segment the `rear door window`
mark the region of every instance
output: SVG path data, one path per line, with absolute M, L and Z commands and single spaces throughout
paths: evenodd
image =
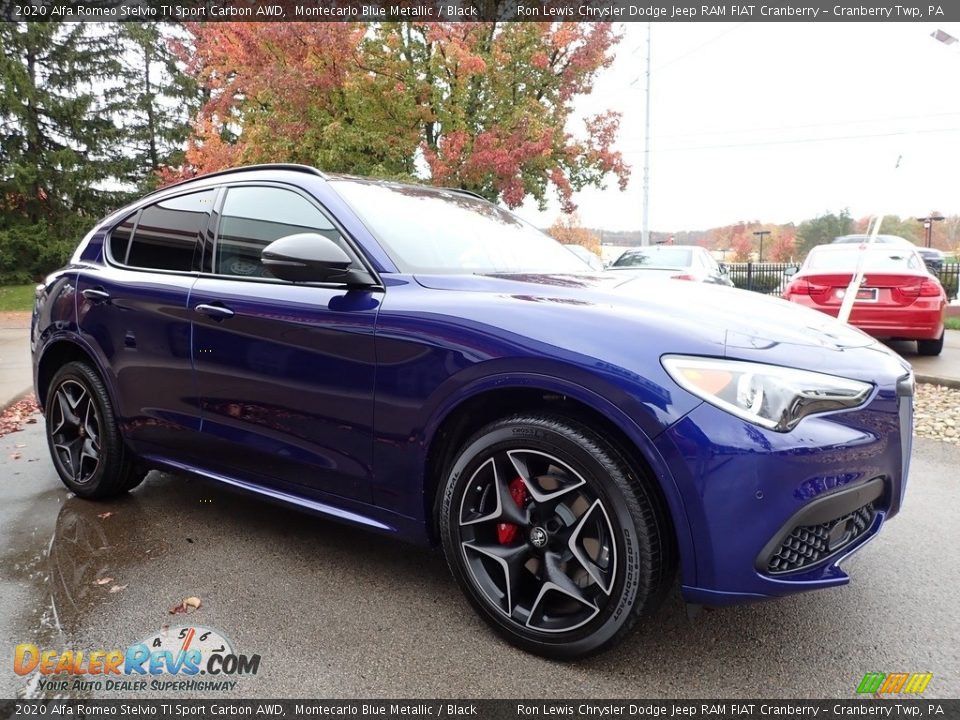
M 116 255 L 122 242 L 115 243 L 112 235 L 110 248 L 115 261 L 133 267 L 139 268 L 189 272 L 195 268 L 195 257 L 198 253 L 200 236 L 207 227 L 216 191 L 212 189 L 164 199 L 143 209 L 141 213 L 125 256 Z M 114 232 L 123 228 L 123 223 Z
M 220 214 L 214 272 L 221 275 L 257 277 L 271 277 L 261 265 L 260 252 L 271 242 L 285 236 L 302 233 L 319 233 L 337 242 L 348 254 L 352 255 L 341 235 L 324 213 L 302 195 L 282 188 L 255 186 L 229 187 Z

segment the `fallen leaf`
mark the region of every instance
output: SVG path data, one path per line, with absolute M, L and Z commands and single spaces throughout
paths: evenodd
M 110 593 L 114 593 L 119 592 L 124 590 L 129 586 L 125 584 L 126 585 L 115 585 L 111 587 L 109 591 Z
M 95 581 L 94 584 L 100 586 L 107 584 L 113 581 L 113 578 L 107 577 L 103 577 L 105 578 L 100 578 Z
M 10 459 L 15 460 L 20 459 L 21 457 L 21 453 L 17 452 L 10 454 Z
M 36 414 L 39 410 L 35 402 L 34 398 L 31 396 L 21 400 L 0 412 L 0 437 L 13 432 L 21 430 L 24 424 L 33 424 L 37 422 Z
M 98 514 L 98 516 L 97 517 L 101 519 L 105 519 L 113 515 L 113 512 L 109 511 L 106 512 Z
M 26 447 L 26 444 L 24 443 L 19 443 L 14 445 L 15 448 L 20 449 Z
M 169 610 L 169 614 L 184 614 L 192 612 L 201 606 L 201 601 L 199 597 L 193 596 L 186 598 L 180 603 Z

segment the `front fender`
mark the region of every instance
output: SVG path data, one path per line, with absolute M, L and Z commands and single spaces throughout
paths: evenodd
M 546 374 L 542 372 L 517 370 L 501 371 L 498 366 L 508 361 L 491 361 L 471 368 L 450 379 L 438 388 L 424 406 L 425 419 L 421 441 L 424 451 L 420 454 L 425 463 L 417 477 L 427 479 L 425 461 L 430 455 L 430 447 L 443 423 L 462 404 L 493 390 L 518 389 L 533 389 L 565 396 L 596 411 L 613 423 L 629 440 L 644 458 L 664 497 L 673 523 L 685 584 L 695 583 L 696 558 L 692 534 L 682 496 L 671 471 L 654 443 L 655 438 L 666 429 L 658 424 L 656 417 L 640 403 L 622 397 L 615 387 L 606 387 L 603 392 L 576 382 L 572 377 L 581 374 L 566 367 L 564 373 Z M 468 373 L 477 376 L 465 380 L 461 375 Z M 453 390 L 445 386 L 454 381 L 457 387 Z M 584 372 L 580 379 L 594 377 Z

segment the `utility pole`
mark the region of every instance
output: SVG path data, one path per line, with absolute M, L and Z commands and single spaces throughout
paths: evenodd
M 759 236 L 760 241 L 759 250 L 759 257 L 758 262 L 763 262 L 762 252 L 763 254 L 763 241 L 765 236 L 771 234 L 771 231 L 761 230 L 759 231 L 754 231 L 753 234 L 755 236 Z
M 645 138 L 644 155 L 643 188 L 642 228 L 641 245 L 645 246 L 649 245 L 649 186 L 650 142 L 650 110 L 651 88 L 651 47 L 652 23 L 648 21 L 647 26 L 646 86 L 645 117 Z

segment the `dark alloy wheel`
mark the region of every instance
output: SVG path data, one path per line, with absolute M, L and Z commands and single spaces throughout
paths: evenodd
M 62 475 L 69 477 L 74 484 L 81 485 L 90 481 L 100 466 L 101 460 L 100 432 L 101 420 L 90 392 L 77 381 L 67 379 L 61 383 L 54 395 L 49 429 L 55 460 Z
M 468 441 L 450 473 L 442 502 L 440 524 L 445 553 L 453 574 L 481 615 L 512 642 L 533 652 L 562 660 L 594 653 L 620 639 L 643 613 L 654 610 L 672 574 L 672 538 L 665 536 L 666 523 L 644 480 L 631 470 L 617 450 L 585 427 L 560 417 L 513 417 L 489 425 Z
M 108 394 L 98 375 L 85 363 L 71 362 L 59 370 L 52 380 L 45 404 L 46 432 L 49 446 L 54 465 L 61 479 L 67 487 L 81 497 L 97 499 L 115 496 L 135 487 L 142 481 L 145 473 L 137 468 L 119 433 Z

